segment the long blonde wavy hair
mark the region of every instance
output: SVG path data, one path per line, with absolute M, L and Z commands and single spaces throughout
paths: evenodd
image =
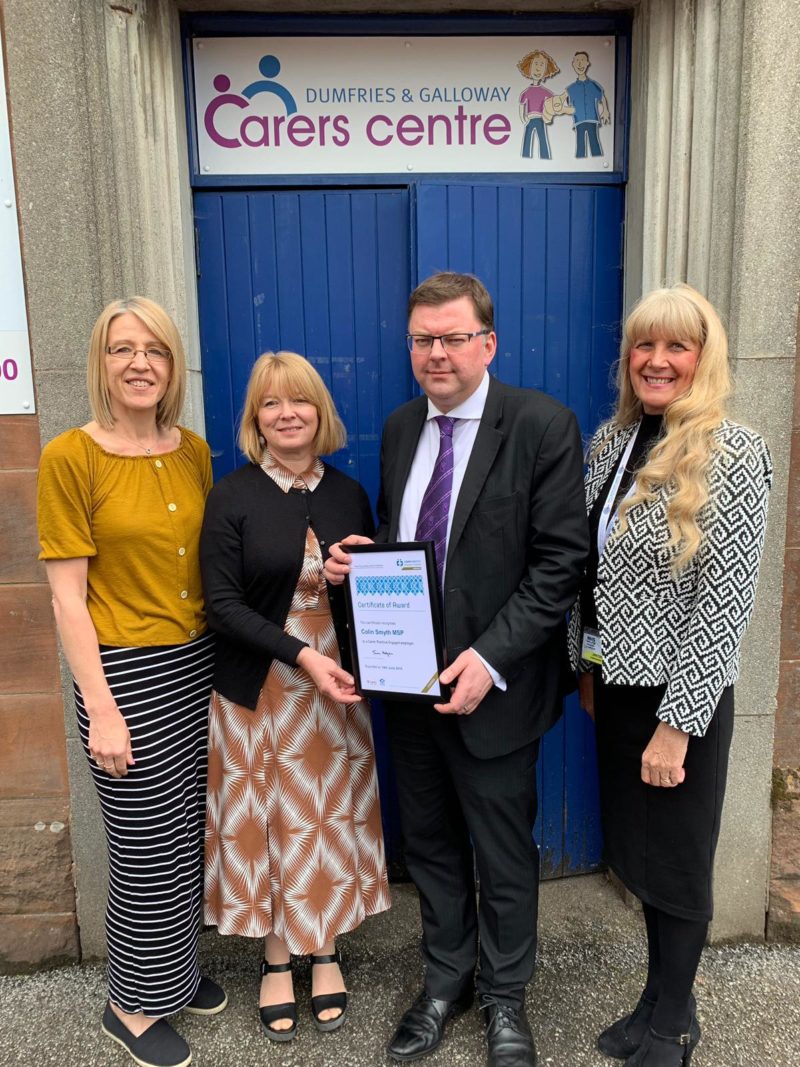
M 670 537 L 668 546 L 673 552 L 672 568 L 675 574 L 688 564 L 700 548 L 702 536 L 697 517 L 709 498 L 708 474 L 714 445 L 714 433 L 726 415 L 726 402 L 732 389 L 727 336 L 717 312 L 701 294 L 682 282 L 670 288 L 658 289 L 644 296 L 633 309 L 625 324 L 617 376 L 618 399 L 616 411 L 610 422 L 618 427 L 630 426 L 642 417 L 643 407 L 631 384 L 629 361 L 631 349 L 644 339 L 681 340 L 699 348 L 699 357 L 691 386 L 667 407 L 664 416 L 664 433 L 651 450 L 645 464 L 637 474 L 634 492 L 621 506 L 615 532 L 619 536 L 627 529 L 627 512 L 639 503 L 653 501 L 662 486 L 667 489 L 667 515 Z

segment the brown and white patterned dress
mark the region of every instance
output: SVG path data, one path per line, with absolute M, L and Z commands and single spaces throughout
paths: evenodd
M 209 768 L 206 835 L 205 918 L 223 933 L 261 937 L 271 932 L 280 937 L 294 954 L 308 954 L 339 934 L 355 929 L 365 917 L 390 908 L 370 714 L 367 703 L 343 706 L 321 695 L 305 672 L 273 660 L 253 712 L 212 692 L 209 728 Z M 338 662 L 338 648 L 323 575 L 321 549 L 311 528 L 307 532 L 304 561 L 285 626 L 287 632 Z M 299 480 L 266 455 L 261 467 L 286 492 L 294 486 L 316 489 L 324 470 L 320 460 Z

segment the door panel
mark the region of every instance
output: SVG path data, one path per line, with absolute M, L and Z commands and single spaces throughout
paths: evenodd
M 348 445 L 330 461 L 363 483 L 373 502 L 377 497 L 380 432 L 386 415 L 411 395 L 412 371 L 400 342 L 405 332 L 405 305 L 410 285 L 408 193 L 405 189 L 376 191 L 195 193 L 195 215 L 200 255 L 199 297 L 207 433 L 214 455 L 215 478 L 232 470 L 242 461 L 234 440 L 248 376 L 256 356 L 267 350 L 289 349 L 308 356 L 331 390 L 348 432 Z
M 443 268 L 474 273 L 487 285 L 495 300 L 498 348 L 493 367 L 498 377 L 506 383 L 543 390 L 574 409 L 587 437 L 609 409 L 609 374 L 617 353 L 622 278 L 621 239 L 623 196 L 621 188 L 583 186 L 430 184 L 416 186 L 416 269 L 418 281 Z M 538 769 L 540 803 L 537 838 L 541 845 L 543 876 L 552 877 L 590 870 L 599 864 L 601 851 L 593 725 L 572 696 L 567 701 L 565 715 L 543 740 Z

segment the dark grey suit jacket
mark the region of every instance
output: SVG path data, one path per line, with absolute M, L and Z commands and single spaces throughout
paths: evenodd
M 473 714 L 457 717 L 464 741 L 471 754 L 484 759 L 508 753 L 541 736 L 560 715 L 565 650 L 564 615 L 575 600 L 588 551 L 588 530 L 584 499 L 582 445 L 575 415 L 557 401 L 538 391 L 509 387 L 492 378 L 481 423 L 455 507 L 445 570 L 444 613 L 446 660 L 451 663 L 465 648 L 473 647 L 509 682 L 506 693 L 493 687 Z M 378 503 L 378 541 L 396 540 L 403 493 L 428 408 L 424 395 L 400 407 L 389 417 L 384 428 L 381 458 L 381 490 Z

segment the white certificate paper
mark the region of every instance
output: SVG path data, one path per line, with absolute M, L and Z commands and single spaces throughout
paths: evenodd
M 352 562 L 347 586 L 354 668 L 358 690 L 368 696 L 441 702 L 449 697 L 438 679 L 443 668 L 441 634 L 432 545 L 426 542 L 387 545 L 351 546 Z

